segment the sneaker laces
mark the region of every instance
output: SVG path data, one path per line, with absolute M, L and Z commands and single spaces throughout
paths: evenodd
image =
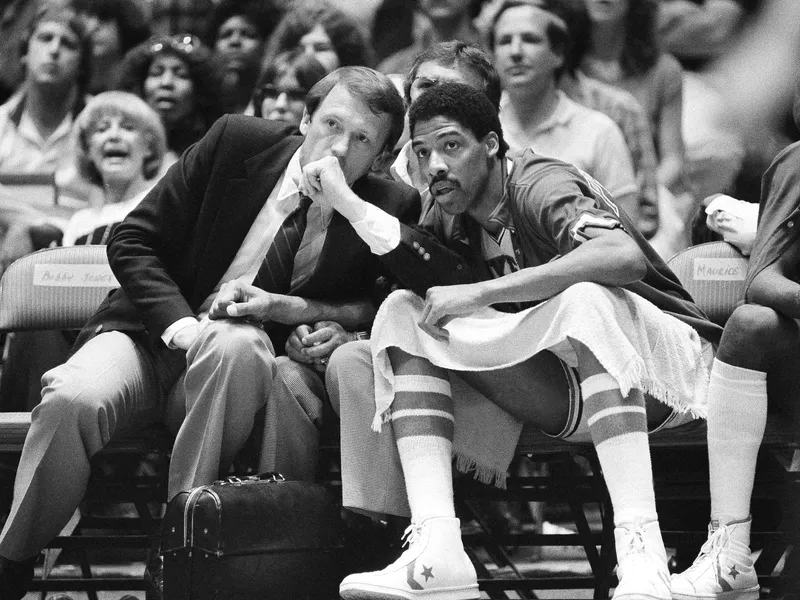
M 720 553 L 729 547 L 730 543 L 730 537 L 727 525 L 722 524 L 717 526 L 710 536 L 703 545 L 698 555 L 692 565 L 684 573 L 692 572 L 698 568 L 703 568 L 707 561 L 717 559 Z
M 422 525 L 413 523 L 405 529 L 405 530 L 401 538 L 402 544 L 401 548 L 405 548 L 408 547 L 398 558 L 384 569 L 384 571 L 392 569 L 404 563 L 407 554 L 418 540 L 420 540 L 421 536 Z
M 631 553 L 642 554 L 646 553 L 645 540 L 644 542 L 643 532 L 642 528 L 638 527 L 631 532 L 631 536 L 629 540 L 628 547 L 628 552 Z
M 619 580 L 618 589 L 625 587 L 625 595 L 644 588 L 650 588 L 649 597 L 669 598 L 669 576 L 665 560 L 655 546 L 655 540 L 648 541 L 649 535 L 643 524 L 638 525 L 632 529 L 624 528 L 627 533 L 627 538 L 622 542 L 620 550 L 624 550 L 624 556 L 618 556 L 617 573 Z
M 410 547 L 415 544 L 417 540 L 419 540 L 421 533 L 422 525 L 420 524 L 411 523 L 405 530 L 401 538 L 403 549 L 407 546 Z
M 618 570 L 624 570 L 623 562 L 627 563 L 629 569 L 637 570 L 640 565 L 644 564 L 643 561 L 647 561 L 647 554 L 645 542 L 641 526 L 631 530 L 627 530 L 629 534 L 625 555 L 619 558 Z

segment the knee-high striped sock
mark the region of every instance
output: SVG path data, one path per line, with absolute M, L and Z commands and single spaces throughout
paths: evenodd
M 754 480 L 758 451 L 763 438 L 767 415 L 767 394 L 766 373 L 730 365 L 716 359 L 713 364 L 708 392 L 708 444 L 710 475 L 711 507 L 711 518 L 726 523 L 746 519 L 750 513 L 750 503 Z
M 587 349 L 579 355 L 579 372 L 588 426 L 602 468 L 614 511 L 614 520 L 616 525 L 657 520 L 647 429 L 647 421 L 644 397 L 638 390 L 632 390 L 627 398 L 623 397 L 617 383 L 601 366 Z
M 418 522 L 430 517 L 455 517 L 454 507 L 452 473 L 453 409 L 449 379 L 446 371 L 432 365 L 429 361 L 394 350 L 391 355 L 392 364 L 395 375 L 395 396 L 392 407 L 392 424 L 404 475 L 413 521 Z

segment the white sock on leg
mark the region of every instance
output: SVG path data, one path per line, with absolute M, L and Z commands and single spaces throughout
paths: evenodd
M 407 489 L 409 504 L 414 522 L 419 523 L 429 517 L 455 517 L 454 506 L 452 474 L 452 441 L 438 436 L 409 436 L 397 439 L 397 444 Z
M 767 411 L 767 396 L 766 373 L 730 365 L 715 359 L 712 369 L 708 395 L 708 442 L 712 520 L 718 520 L 724 524 L 748 518 L 758 452 L 765 430 Z

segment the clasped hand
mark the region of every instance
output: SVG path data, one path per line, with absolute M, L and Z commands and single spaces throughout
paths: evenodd
M 325 371 L 328 359 L 335 349 L 346 342 L 351 341 L 351 337 L 338 322 L 330 321 L 320 321 L 311 326 L 306 324 L 297 326 L 288 339 L 285 346 L 287 354 L 291 359 L 301 363 L 311 365 L 318 371 Z
M 208 314 L 210 319 L 237 318 L 247 318 L 257 321 L 263 321 L 270 320 L 276 304 L 276 295 L 265 291 L 257 287 L 238 280 L 233 280 L 222 285 L 212 304 Z
M 450 335 L 444 328 L 448 322 L 457 317 L 471 314 L 486 306 L 477 283 L 458 285 L 430 287 L 427 292 L 422 317 L 419 326 L 431 336 L 441 341 L 447 341 Z

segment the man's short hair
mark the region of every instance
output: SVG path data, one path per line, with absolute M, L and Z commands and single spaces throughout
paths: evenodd
M 84 14 L 79 11 L 76 5 L 69 2 L 49 4 L 45 1 L 38 8 L 21 42 L 20 49 L 20 56 L 27 55 L 29 43 L 41 23 L 56 22 L 64 25 L 75 34 L 79 41 L 80 49 L 80 63 L 76 81 L 78 93 L 73 113 L 77 114 L 84 106 L 84 99 L 91 75 L 92 41 Z
M 384 147 L 389 150 L 393 149 L 403 132 L 405 111 L 403 101 L 395 86 L 387 76 L 367 67 L 350 66 L 340 68 L 327 75 L 312 87 L 306 98 L 306 108 L 310 117 L 314 114 L 330 91 L 338 84 L 342 84 L 351 94 L 363 100 L 375 115 L 386 114 L 390 117 L 390 129 Z
M 466 84 L 447 82 L 434 87 L 423 93 L 411 106 L 409 113 L 410 132 L 413 139 L 417 123 L 437 117 L 446 117 L 455 121 L 472 132 L 476 139 L 481 140 L 490 132 L 495 132 L 499 142 L 497 157 L 503 159 L 508 148 L 504 138 L 498 114 L 488 97 L 482 92 Z
M 551 49 L 565 59 L 562 67 L 554 71 L 558 79 L 568 67 L 569 59 L 572 54 L 572 43 L 571 32 L 567 24 L 573 13 L 568 4 L 559 0 L 503 0 L 494 13 L 487 35 L 490 49 L 494 52 L 496 43 L 495 29 L 502 14 L 509 9 L 522 6 L 532 7 L 550 13 L 553 17 L 547 25 L 545 30 Z
M 499 109 L 501 94 L 501 84 L 499 76 L 490 59 L 483 50 L 477 47 L 457 40 L 432 44 L 416 56 L 404 84 L 405 101 L 410 105 L 410 89 L 420 67 L 423 63 L 432 62 L 443 67 L 461 70 L 468 69 L 482 81 L 484 92 L 498 111 Z

